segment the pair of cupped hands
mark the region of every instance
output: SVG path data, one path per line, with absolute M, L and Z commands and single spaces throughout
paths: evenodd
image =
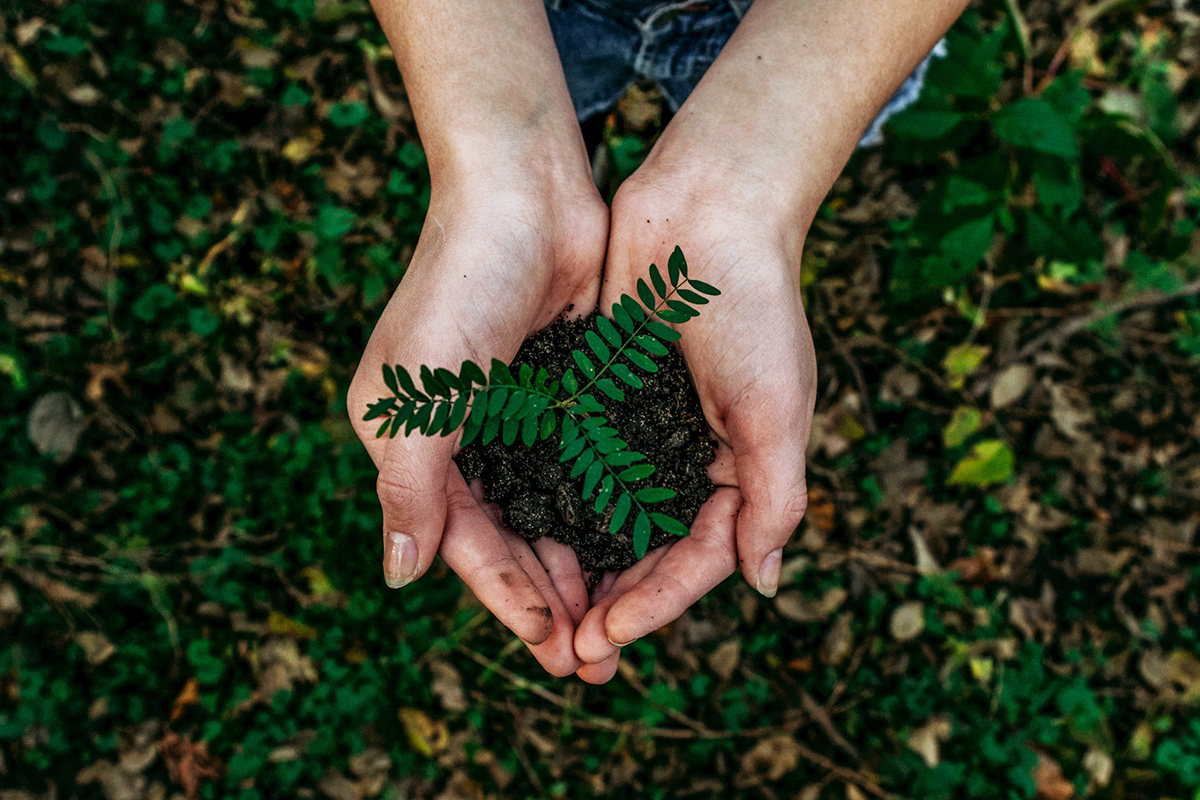
M 348 413 L 379 472 L 377 488 L 383 511 L 383 572 L 393 589 L 417 582 L 439 554 L 501 622 L 517 635 L 546 670 L 559 677 L 575 674 L 588 683 L 604 683 L 615 675 L 622 647 L 674 620 L 737 568 L 759 593 L 770 598 L 778 590 L 783 548 L 806 509 L 805 454 L 813 412 L 817 365 L 801 300 L 799 269 L 805 226 L 775 206 L 756 183 L 740 182 L 711 163 L 671 169 L 652 157 L 619 188 L 610 210 L 590 181 L 564 178 L 588 172 L 535 167 L 530 164 L 494 165 L 434 178 L 429 212 L 406 275 L 375 326 L 348 394 Z M 688 258 L 690 275 L 720 288 L 723 293 L 680 329 L 680 344 L 718 448 L 709 475 L 717 488 L 692 522 L 690 535 L 657 549 L 621 574 L 606 573 L 591 592 L 573 550 L 546 537 L 532 544 L 504 529 L 498 509 L 485 502 L 478 482 L 468 486 L 453 459 L 459 436 L 375 438 L 377 423 L 362 421 L 368 404 L 389 393 L 382 380 L 381 363 L 458 369 L 463 360 L 510 362 L 525 339 L 564 313 L 574 317 L 608 309 L 657 263 L 663 266 L 676 245 Z

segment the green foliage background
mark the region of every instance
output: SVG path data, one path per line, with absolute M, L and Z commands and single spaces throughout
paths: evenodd
M 1168 2 L 981 4 L 959 22 L 919 104 L 890 124 L 884 149 L 857 155 L 809 235 L 803 275 L 823 373 L 811 464 L 812 510 L 788 554 L 787 585 L 772 603 L 732 579 L 669 629 L 626 648 L 622 673 L 603 690 L 550 680 L 450 575 L 432 575 L 408 591 L 386 592 L 379 575 L 379 518 L 371 465 L 345 419 L 344 392 L 370 328 L 410 257 L 428 199 L 428 177 L 396 72 L 365 1 L 17 2 L 0 10 L 0 545 L 0 785 L 25 796 L 104 797 L 578 797 L 624 790 L 647 796 L 1013 798 L 1056 797 L 1200 798 L 1200 452 L 1197 423 L 1200 60 L 1196 15 Z M 35 400 L 64 391 L 82 412 L 83 434 L 61 463 L 37 451 L 26 430 Z M 618 115 L 605 133 L 619 171 L 631 169 L 652 132 Z

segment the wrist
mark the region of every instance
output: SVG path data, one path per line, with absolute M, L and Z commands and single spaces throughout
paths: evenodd
M 800 231 L 801 238 L 812 222 L 829 187 L 810 173 L 779 137 L 762 136 L 770 127 L 744 123 L 723 131 L 714 129 L 706 120 L 698 120 L 699 125 L 677 118 L 682 124 L 669 126 L 635 176 L 651 184 L 669 187 L 692 207 L 712 207 L 717 216 L 749 220 L 759 230 L 776 228 Z

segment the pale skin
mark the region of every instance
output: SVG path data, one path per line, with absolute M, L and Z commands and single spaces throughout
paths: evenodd
M 636 173 L 619 189 L 610 211 L 597 193 L 541 0 L 457 0 L 453 4 L 374 0 L 375 9 L 396 55 L 428 159 L 433 187 L 429 214 L 408 272 L 374 329 L 349 393 L 350 417 L 380 471 L 378 488 L 384 514 L 384 574 L 389 586 L 401 587 L 422 576 L 438 553 L 551 674 L 603 684 L 615 675 L 621 647 L 664 626 L 737 569 L 763 596 L 775 595 L 783 549 L 806 508 L 805 454 L 815 399 L 816 361 L 800 295 L 799 268 L 805 235 L 817 209 L 876 112 L 961 13 L 967 0 L 758 0 Z M 659 549 L 620 575 L 607 575 L 590 596 L 573 551 L 546 538 L 531 546 L 502 528 L 496 511 L 482 502 L 479 485 L 468 487 L 453 462 L 455 437 L 375 439 L 375 424 L 360 420 L 367 404 L 386 394 L 380 363 L 458 367 L 464 359 L 510 361 L 525 337 L 570 307 L 574 315 L 609 306 L 678 244 L 687 256 L 692 276 L 720 287 L 723 295 L 680 329 L 682 349 L 719 450 L 709 473 L 718 488 L 693 522 L 691 535 Z

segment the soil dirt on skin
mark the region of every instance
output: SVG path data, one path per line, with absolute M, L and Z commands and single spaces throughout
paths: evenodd
M 592 501 L 580 499 L 582 479 L 569 477 L 570 463 L 560 463 L 557 432 L 529 449 L 519 442 L 508 448 L 497 438 L 485 447 L 475 442 L 456 456 L 466 480 L 481 478 L 485 499 L 501 508 L 503 523 L 513 532 L 532 542 L 546 535 L 575 549 L 582 567 L 598 576 L 605 571 L 624 569 L 635 563 L 632 541 L 633 513 L 617 535 L 607 532 L 613 504 L 597 515 Z M 607 417 L 622 439 L 657 467 L 655 474 L 637 484 L 639 488 L 652 485 L 673 489 L 678 495 L 669 501 L 654 504 L 653 509 L 690 524 L 702 504 L 715 490 L 705 470 L 715 457 L 715 447 L 693 385 L 681 355 L 673 346 L 668 355 L 656 358 L 659 369 L 656 373 L 637 372 L 644 382 L 642 389 L 627 388 L 624 403 L 598 396 L 607 408 Z M 527 340 L 513 362 L 545 367 L 555 381 L 573 364 L 571 353 L 575 349 L 587 350 L 584 333 L 594 325 L 590 319 L 570 321 L 560 319 Z M 649 548 L 665 544 L 674 537 L 654 528 Z

